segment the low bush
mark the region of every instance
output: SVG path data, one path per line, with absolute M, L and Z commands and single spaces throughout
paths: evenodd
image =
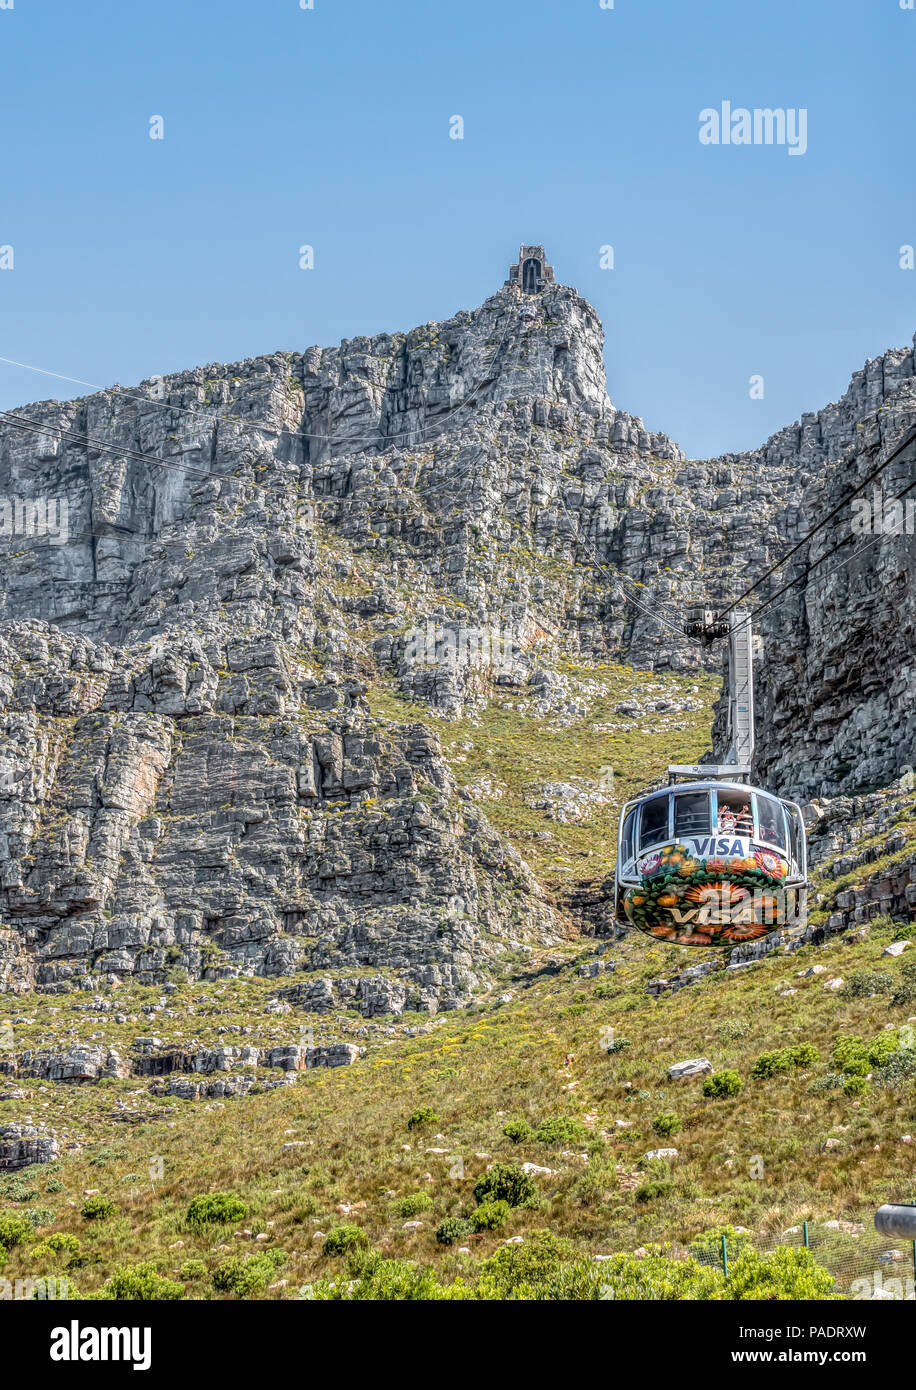
M 892 1053 L 883 1064 L 873 1072 L 873 1080 L 875 1085 L 883 1089 L 894 1090 L 912 1081 L 916 1075 L 916 1052 L 908 1049 Z
M 635 1193 L 635 1199 L 637 1203 L 642 1204 L 670 1196 L 674 1190 L 674 1182 L 669 1179 L 655 1179 L 644 1183 L 637 1187 Z
M 440 1118 L 436 1111 L 431 1107 L 421 1107 L 413 1112 L 408 1121 L 407 1128 L 412 1131 L 430 1124 L 436 1124 L 440 1123 Z
M 757 1059 L 752 1070 L 752 1077 L 756 1079 L 765 1079 L 816 1064 L 818 1060 L 818 1051 L 811 1043 L 802 1043 L 762 1053 Z
M 703 1095 L 709 1098 L 720 1099 L 730 1098 L 738 1095 L 742 1088 L 742 1082 L 737 1070 L 726 1069 L 706 1078 L 702 1089 Z
M 535 1138 L 538 1143 L 553 1146 L 563 1144 L 582 1144 L 588 1141 L 590 1134 L 586 1126 L 572 1117 L 552 1117 L 542 1122 L 535 1133 Z
M 103 1301 L 177 1301 L 185 1298 L 184 1286 L 159 1274 L 154 1262 L 144 1262 L 131 1267 L 117 1266 L 111 1276 L 97 1293 L 88 1295 L 88 1298 Z
M 472 1229 L 470 1221 L 461 1217 L 450 1217 L 442 1221 L 436 1231 L 435 1235 L 438 1243 L 444 1245 L 454 1244 L 468 1236 Z
M 842 1089 L 848 1079 L 844 1074 L 836 1072 L 828 1072 L 810 1083 L 806 1089 L 806 1093 L 816 1094 L 832 1090 Z
M 111 1199 L 99 1194 L 88 1197 L 81 1208 L 81 1215 L 86 1221 L 105 1220 L 114 1215 L 117 1209 L 115 1204 Z
M 244 1297 L 263 1290 L 274 1277 L 277 1271 L 286 1261 L 285 1252 L 274 1250 L 253 1255 L 230 1256 L 219 1263 L 214 1271 L 212 1281 L 215 1289 Z
M 892 976 L 886 973 L 867 970 L 857 970 L 849 973 L 839 993 L 840 997 L 846 999 L 868 998 L 889 993 L 893 990 L 894 982 Z
M 505 1225 L 511 1210 L 509 1204 L 504 1200 L 497 1200 L 483 1203 L 474 1210 L 469 1218 L 473 1230 L 478 1233 L 488 1230 L 495 1230 Z
M 36 1261 L 49 1261 L 68 1269 L 77 1267 L 83 1262 L 81 1242 L 77 1236 L 64 1232 L 56 1232 L 48 1235 L 32 1248 L 29 1256 Z
M 433 1205 L 432 1199 L 427 1191 L 418 1191 L 399 1198 L 394 1205 L 395 1212 L 399 1217 L 410 1218 L 431 1209 Z
M 209 1224 L 224 1224 L 236 1222 L 245 1218 L 248 1213 L 247 1207 L 237 1195 L 230 1193 L 210 1193 L 198 1195 L 190 1203 L 185 1217 L 187 1225 L 199 1227 Z
M 34 1234 L 34 1226 L 24 1217 L 4 1213 L 0 1213 L 0 1250 L 7 1251 L 19 1244 L 23 1244 L 31 1240 Z
M 365 1231 L 359 1226 L 354 1223 L 344 1223 L 331 1229 L 326 1236 L 323 1246 L 323 1253 L 328 1256 L 335 1256 L 344 1254 L 351 1250 L 368 1244 L 368 1238 Z
M 658 1115 L 652 1120 L 652 1129 L 659 1138 L 670 1138 L 682 1131 L 682 1122 L 676 1114 L 671 1112 L 666 1112 Z
M 510 1207 L 533 1207 L 539 1203 L 539 1193 L 536 1185 L 530 1175 L 524 1172 L 520 1165 L 496 1163 L 481 1176 L 474 1188 L 474 1200 L 479 1206 L 489 1201 L 506 1201 Z
M 514 1120 L 507 1123 L 503 1128 L 503 1135 L 507 1137 L 514 1143 L 522 1143 L 531 1141 L 534 1136 L 534 1130 L 527 1120 Z

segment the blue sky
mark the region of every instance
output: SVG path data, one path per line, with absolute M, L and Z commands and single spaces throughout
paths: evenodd
M 619 0 L 607 11 L 595 0 L 325 0 L 304 11 L 297 0 L 15 1 L 0 11 L 0 245 L 14 246 L 14 269 L 0 272 L 0 355 L 102 384 L 130 384 L 152 374 L 416 325 L 476 305 L 501 284 L 521 241 L 544 242 L 561 282 L 577 286 L 602 314 L 611 398 L 700 457 L 745 447 L 843 393 L 852 371 L 889 346 L 909 345 L 916 325 L 916 272 L 899 269 L 899 246 L 916 242 L 916 194 L 911 135 L 916 13 L 891 0 Z M 783 147 L 705 147 L 698 142 L 699 112 L 727 100 L 735 106 L 808 109 L 808 152 L 795 158 Z M 0 406 L 84 391 L 0 365 Z M 315 269 L 298 269 L 301 244 L 315 247 Z M 449 118 L 463 116 L 465 139 L 449 139 Z M 614 246 L 614 270 L 599 268 L 602 245 Z M 764 376 L 764 399 L 750 399 L 749 378 Z M 153 115 L 163 116 L 165 139 L 148 138 Z

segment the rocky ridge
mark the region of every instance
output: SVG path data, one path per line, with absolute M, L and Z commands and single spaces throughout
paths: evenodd
M 29 405 L 0 424 L 0 488 L 11 499 L 67 499 L 67 543 L 40 534 L 7 536 L 0 628 L 0 988 L 17 991 L 111 984 L 128 974 L 158 984 L 176 967 L 200 978 L 304 972 L 308 1008 L 354 1003 L 364 1014 L 458 1007 L 486 986 L 492 961 L 523 942 L 550 945 L 570 924 L 454 779 L 422 710 L 455 716 L 484 702 L 495 685 L 533 699 L 545 719 L 588 704 L 587 690 L 570 691 L 562 660 L 622 661 L 647 670 L 690 670 L 707 658 L 669 626 L 692 598 L 735 594 L 734 576 L 757 576 L 905 435 L 914 401 L 913 351 L 892 351 L 857 375 L 843 400 L 777 434 L 756 452 L 697 462 L 608 400 L 598 315 L 573 289 L 551 285 L 534 297 L 506 287 L 474 311 L 414 330 L 177 374 L 75 401 Z M 763 614 L 764 656 L 758 669 L 760 776 L 777 790 L 809 800 L 892 780 L 914 756 L 912 545 L 882 537 L 847 568 L 812 577 Z M 371 713 L 374 685 L 392 685 L 417 704 L 417 723 L 399 725 Z M 548 815 L 589 813 L 575 781 L 541 795 Z M 811 545 L 811 559 L 841 536 L 843 515 Z

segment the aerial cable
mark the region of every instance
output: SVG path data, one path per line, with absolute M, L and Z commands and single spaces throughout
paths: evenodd
M 804 568 L 801 573 L 785 584 L 769 599 L 761 604 L 748 615 L 747 622 L 768 608 L 781 596 L 837 551 L 837 550 L 851 538 L 845 535 L 840 541 L 823 555 Z M 851 554 L 845 557 L 819 578 L 824 578 L 850 563 L 876 542 L 885 538 L 885 532 L 879 531 L 860 546 Z M 901 501 L 916 485 L 916 479 L 894 497 L 890 501 Z
M 52 426 L 33 419 L 0 410 L 0 419 L 13 426 L 35 433 L 55 436 L 71 441 L 93 446 L 103 452 L 116 452 L 129 459 L 146 463 L 152 463 L 186 473 L 194 473 L 203 478 L 210 479 L 219 479 L 224 475 L 200 469 L 192 465 L 165 459 L 159 456 L 142 453 L 125 446 L 102 440 L 75 431 L 65 430 L 57 426 Z
M 850 492 L 814 527 L 810 530 L 761 576 L 727 607 L 717 615 L 722 618 L 739 605 L 781 566 L 804 546 L 854 499 L 858 495 L 892 462 L 912 443 L 916 440 L 916 429 L 897 446 L 888 457 L 865 478 L 863 482 Z
M 0 362 L 68 382 L 85 386 L 96 392 L 116 390 L 129 399 L 200 418 L 200 411 L 124 390 L 120 387 L 102 387 L 90 382 L 0 356 Z M 294 431 L 265 424 L 234 414 L 217 416 L 213 422 L 232 421 L 277 436 L 285 434 L 292 438 L 332 442 L 333 435 L 307 431 Z M 429 430 L 449 419 L 474 402 L 481 393 L 490 377 L 486 373 L 464 399 L 428 426 L 420 428 L 419 433 L 423 438 Z M 497 356 L 508 339 L 512 324 L 511 306 L 506 307 L 507 324 L 503 335 L 492 350 L 491 359 Z M 413 430 L 404 430 L 383 437 L 386 441 L 410 437 L 418 432 Z M 156 379 L 164 381 L 165 377 Z

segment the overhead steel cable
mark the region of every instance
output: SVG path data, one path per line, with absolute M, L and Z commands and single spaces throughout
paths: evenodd
M 55 436 L 95 447 L 101 452 L 115 452 L 133 460 L 145 463 L 152 463 L 186 473 L 194 473 L 203 478 L 210 479 L 223 477 L 223 475 L 201 469 L 193 465 L 165 459 L 160 456 L 147 454 L 113 442 L 101 440 L 80 432 L 62 429 L 58 426 L 52 426 L 32 418 L 0 410 L 0 419 L 11 425 L 34 433 Z
M 817 525 L 811 529 L 759 578 L 737 598 L 717 615 L 721 618 L 737 607 L 778 569 L 800 550 L 856 497 L 862 492 L 911 444 L 916 440 L 916 428 L 908 437 L 895 447 L 889 456 L 877 467 L 854 489 L 847 494 Z
M 201 411 L 128 391 L 120 387 L 105 387 L 60 373 L 0 356 L 0 362 L 74 384 L 85 386 L 98 393 L 117 390 L 119 394 L 142 403 L 200 418 Z M 433 428 L 450 419 L 477 400 L 490 378 L 486 371 L 461 402 L 428 425 L 415 430 L 405 430 L 381 437 L 387 441 L 408 438 L 419 433 L 422 438 Z M 235 414 L 224 414 L 216 419 L 241 424 L 266 433 L 318 441 L 332 442 L 334 435 L 308 431 L 298 431 L 266 424 Z M 491 358 L 495 359 L 508 339 L 511 329 L 513 316 L 507 306 L 507 327 L 492 351 Z M 153 379 L 165 381 L 164 376 Z
M 750 613 L 745 621 L 750 622 L 753 618 L 773 605 L 778 598 L 792 588 L 832 555 L 836 553 L 851 537 L 845 536 L 823 555 L 804 568 L 801 573 L 789 581 Z M 886 533 L 882 530 L 871 537 L 854 551 L 820 577 L 824 578 L 850 563 L 876 542 L 886 538 Z M 916 479 L 890 500 L 901 501 L 916 485 Z

